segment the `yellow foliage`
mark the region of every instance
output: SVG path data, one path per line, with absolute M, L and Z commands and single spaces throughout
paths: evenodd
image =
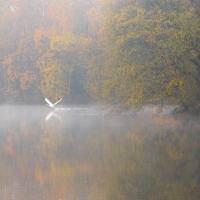
M 28 88 L 32 82 L 36 80 L 37 78 L 36 74 L 35 74 L 29 70 L 27 71 L 21 75 L 20 81 L 20 85 L 22 90 L 28 89 Z
M 60 36 L 56 36 L 51 39 L 50 46 L 51 49 L 57 51 L 66 51 L 70 50 L 70 47 L 76 43 L 76 39 L 74 34 L 70 31 L 69 31 L 64 34 L 65 35 Z
M 55 101 L 65 95 L 67 91 L 67 82 L 65 79 L 64 69 L 62 65 L 56 60 L 52 58 L 47 58 L 49 59 L 44 62 L 44 60 L 40 61 L 42 62 L 38 62 L 38 66 L 40 69 L 42 78 L 41 85 L 41 90 L 44 95 L 45 96 L 49 98 L 53 101 Z

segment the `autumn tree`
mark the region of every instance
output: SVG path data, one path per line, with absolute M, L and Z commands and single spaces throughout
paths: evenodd
M 89 84 L 89 90 L 94 96 L 101 97 L 112 103 L 116 104 L 121 108 L 128 108 L 132 107 L 139 108 L 148 103 L 171 103 L 181 105 L 187 110 L 197 108 L 199 109 L 199 55 L 200 20 L 196 13 L 194 4 L 190 0 L 178 1 L 173 0 L 161 1 L 152 0 L 150 1 L 140 1 L 130 0 L 122 1 L 106 1 L 104 4 L 104 19 L 102 39 L 101 39 L 103 54 L 101 61 L 96 66 L 92 68 L 93 72 Z
M 60 3 L 52 1 L 46 8 L 42 22 L 41 26 L 35 31 L 35 42 L 37 46 L 38 51 L 40 51 L 40 57 L 37 63 L 40 70 L 41 82 L 41 89 L 43 94 L 55 101 L 59 96 L 70 98 L 74 97 L 79 99 L 85 95 L 84 82 L 86 75 L 86 71 L 84 67 L 86 64 L 86 59 L 88 52 L 88 46 L 90 43 L 90 39 L 88 35 L 88 23 L 87 14 L 91 8 L 92 4 L 88 1 L 89 2 L 81 1 L 64 1 L 60 0 Z M 63 76 L 53 77 L 58 72 Z M 54 65 L 54 71 L 52 67 L 49 66 Z M 54 63 L 53 65 L 52 60 Z
M 3 2 L 3 11 L 1 16 L 4 26 L 4 32 L 0 34 L 4 34 L 3 40 L 5 44 L 4 47 L 4 55 L 2 61 L 2 67 L 5 71 L 6 76 L 5 80 L 4 91 L 4 95 L 9 99 L 15 100 L 15 98 L 19 100 L 31 100 L 36 101 L 38 94 L 38 90 L 39 78 L 38 70 L 35 65 L 37 58 L 37 53 L 34 42 L 33 37 L 34 30 L 40 18 L 39 13 L 37 9 L 37 2 L 30 2 L 26 0 L 20 1 L 8 1 Z
M 52 0 L 37 0 L 33 2 L 26 0 L 3 0 L 0 12 L 0 23 L 1 21 L 0 34 L 1 38 L 0 45 L 1 54 L 0 59 L 1 64 L 0 69 L 1 75 L 0 79 L 1 93 L 2 100 L 34 102 L 41 100 L 44 96 L 49 98 L 54 101 L 61 97 L 67 97 L 75 95 L 77 99 L 84 99 L 79 96 L 86 97 L 85 85 L 87 78 L 87 69 L 91 67 L 91 61 L 93 61 L 95 56 L 99 54 L 98 39 L 101 19 L 100 8 L 101 0 L 88 1 L 78 0 L 60 0 L 56 1 Z
M 96 31 L 91 32 L 93 24 L 92 25 L 91 19 L 94 14 L 92 10 L 99 6 L 98 1 L 96 2 L 75 1 L 70 4 L 66 4 L 66 9 L 70 14 L 65 16 L 69 18 L 67 27 L 60 27 L 59 29 L 60 31 L 50 37 L 49 38 L 49 42 L 50 50 L 53 54 L 54 59 L 58 61 L 63 71 L 62 72 L 64 75 L 62 81 L 66 85 L 65 90 L 63 87 L 63 94 L 68 98 L 68 102 L 75 99 L 80 102 L 80 100 L 84 101 L 88 100 L 85 88 L 87 77 L 87 68 L 90 64 L 91 59 L 94 54 L 94 48 L 96 43 L 96 39 L 94 36 Z

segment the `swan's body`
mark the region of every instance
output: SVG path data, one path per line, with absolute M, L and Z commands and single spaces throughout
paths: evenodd
M 56 109 L 55 106 L 57 104 L 62 100 L 62 98 L 58 101 L 55 103 L 54 104 L 50 102 L 46 97 L 45 100 L 48 104 L 47 105 L 55 109 Z

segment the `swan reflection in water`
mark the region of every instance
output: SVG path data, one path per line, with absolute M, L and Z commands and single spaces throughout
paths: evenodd
M 45 121 L 47 122 L 52 116 L 56 118 L 60 121 L 62 121 L 62 119 L 59 115 L 54 112 L 59 111 L 71 111 L 73 112 L 70 112 L 70 114 L 81 115 L 104 115 L 104 109 L 103 111 L 98 109 L 80 108 L 82 107 L 74 108 L 58 108 L 54 106 L 59 103 L 62 99 L 62 98 L 58 101 L 56 103 L 52 103 L 51 101 L 46 98 L 45 99 L 45 100 L 48 104 L 47 105 L 52 108 L 54 108 L 54 111 L 51 112 L 46 116 Z M 82 112 L 74 113 L 73 111 L 76 111 L 78 110 L 83 111 L 83 110 L 87 110 L 87 112 Z
M 71 111 L 82 110 L 86 110 L 89 108 L 55 108 L 55 110 L 49 113 L 48 114 L 45 119 L 46 123 L 52 116 L 56 118 L 60 121 L 62 121 L 62 118 L 58 115 L 59 114 L 55 112 L 60 111 Z M 78 112 L 80 113 L 74 113 L 72 114 L 79 115 L 100 115 L 96 113 L 97 114 L 82 113 Z
M 58 115 L 57 115 L 54 110 L 53 112 L 51 112 L 46 116 L 45 120 L 46 122 L 53 116 L 59 120 L 60 121 L 62 121 L 62 118 Z

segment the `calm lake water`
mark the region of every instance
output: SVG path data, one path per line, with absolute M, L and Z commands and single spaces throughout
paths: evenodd
M 200 200 L 200 117 L 173 115 L 166 113 L 159 114 L 151 111 L 134 114 L 125 114 L 121 115 L 105 114 L 98 108 L 84 108 L 68 110 L 67 108 L 54 112 L 47 107 L 33 106 L 0 106 L 0 200 L 7 200 L 130 200 Z

